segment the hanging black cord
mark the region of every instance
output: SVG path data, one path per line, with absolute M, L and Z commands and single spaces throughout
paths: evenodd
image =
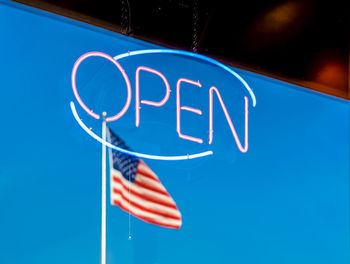
M 121 11 L 121 22 L 122 34 L 128 35 L 131 31 L 131 12 L 129 0 L 122 0 L 121 3 L 122 4 Z
M 193 31 L 192 40 L 192 47 L 191 47 L 193 52 L 197 53 L 198 49 L 198 36 L 199 18 L 199 5 L 198 0 L 194 0 L 193 3 L 193 11 L 192 28 L 192 33 Z

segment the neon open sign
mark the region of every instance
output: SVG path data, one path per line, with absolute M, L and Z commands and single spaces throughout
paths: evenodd
M 129 108 L 131 103 L 132 93 L 131 82 L 123 67 L 119 64 L 118 60 L 128 57 L 145 54 L 175 54 L 201 60 L 215 65 L 228 72 L 241 83 L 250 95 L 253 107 L 256 105 L 256 99 L 252 90 L 243 78 L 237 73 L 228 67 L 210 58 L 201 55 L 183 51 L 162 49 L 133 51 L 119 55 L 113 58 L 105 53 L 97 52 L 90 52 L 83 55 L 75 62 L 72 72 L 71 81 L 74 94 L 80 106 L 91 116 L 96 119 L 100 119 L 100 115 L 92 111 L 82 100 L 79 95 L 76 83 L 76 74 L 80 64 L 86 59 L 90 57 L 101 57 L 113 63 L 121 73 L 125 82 L 127 94 L 126 101 L 120 112 L 112 116 L 106 117 L 106 122 L 112 122 L 121 118 Z M 135 79 L 135 126 L 138 127 L 141 119 L 140 106 L 142 104 L 157 107 L 162 107 L 167 103 L 171 93 L 170 85 L 166 77 L 158 70 L 144 66 L 140 66 L 136 68 Z M 239 150 L 244 153 L 248 151 L 248 107 L 249 101 L 247 96 L 244 96 L 244 138 L 241 142 L 239 138 L 223 99 L 218 88 L 214 86 L 210 86 L 208 94 L 209 108 L 208 126 L 209 130 L 208 141 L 209 146 L 213 140 L 213 98 L 216 96 L 225 115 L 226 120 L 229 126 L 235 142 Z M 204 140 L 190 135 L 183 134 L 181 131 L 181 111 L 188 111 L 202 116 L 202 110 L 187 106 L 181 104 L 180 91 L 186 83 L 198 88 L 202 87 L 200 81 L 196 81 L 185 78 L 179 78 L 174 86 L 176 86 L 176 130 L 180 138 L 202 144 Z M 156 76 L 164 83 L 164 97 L 158 102 L 140 99 L 140 75 L 142 71 Z M 74 103 L 70 103 L 74 115 L 81 127 L 89 134 L 97 140 L 110 147 L 129 154 L 144 158 L 162 159 L 169 160 L 179 160 L 183 159 L 196 158 L 213 154 L 209 151 L 196 154 L 177 156 L 163 156 L 144 154 L 121 149 L 103 140 L 87 128 L 80 119 L 75 109 Z

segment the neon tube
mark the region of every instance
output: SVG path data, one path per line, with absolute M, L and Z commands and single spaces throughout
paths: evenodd
M 182 134 L 181 131 L 181 125 L 180 118 L 181 116 L 180 111 L 183 110 L 191 111 L 200 115 L 202 114 L 201 110 L 185 106 L 180 107 L 180 86 L 181 82 L 184 82 L 201 87 L 201 85 L 198 80 L 198 82 L 183 78 L 181 78 L 177 81 L 176 88 L 176 117 L 177 115 L 176 124 L 176 129 L 180 138 L 181 138 L 192 141 L 202 144 L 203 140 L 201 139 L 186 135 Z
M 233 70 L 227 66 L 211 58 L 198 54 L 185 51 L 168 49 L 149 49 L 145 50 L 131 51 L 126 53 L 120 54 L 114 57 L 115 60 L 119 60 L 124 58 L 138 55 L 149 54 L 161 54 L 159 53 L 168 54 L 175 54 L 187 57 L 189 57 L 205 61 L 209 63 L 217 66 L 225 70 L 237 78 L 243 85 L 249 93 L 252 100 L 252 104 L 254 108 L 256 105 L 256 98 L 254 93 L 250 87 L 242 77 L 237 73 Z
M 140 70 L 142 70 L 150 72 L 159 76 L 163 81 L 166 87 L 166 93 L 163 99 L 159 102 L 148 101 L 146 100 L 141 100 L 141 103 L 154 106 L 159 107 L 163 106 L 167 101 L 170 95 L 170 86 L 165 76 L 161 73 L 160 72 L 150 68 L 143 66 L 141 66 L 137 68 L 136 73 L 136 77 L 135 98 L 135 103 L 136 127 L 140 126 L 139 125 L 140 119 L 140 108 L 139 89 L 139 85 L 140 87 L 139 80 L 139 74 Z
M 121 148 L 110 143 L 104 140 L 91 131 L 81 120 L 77 112 L 74 104 L 71 100 L 70 105 L 74 118 L 83 130 L 93 138 L 99 142 L 107 146 L 108 147 L 129 155 L 134 156 L 141 158 L 159 160 L 165 160 L 169 161 L 184 160 L 193 159 L 203 157 L 210 155 L 214 155 L 212 151 L 208 151 L 195 154 L 190 154 L 178 156 L 164 156 L 145 154 L 131 151 Z
M 96 119 L 98 119 L 101 117 L 99 115 L 95 113 L 87 107 L 81 99 L 78 93 L 76 85 L 76 73 L 79 66 L 84 59 L 91 57 L 101 57 L 106 59 L 112 62 L 119 70 L 121 72 L 124 79 L 126 83 L 127 89 L 127 93 L 128 93 L 126 102 L 122 110 L 117 114 L 113 116 L 109 117 L 106 118 L 106 122 L 116 121 L 118 119 L 122 116 L 123 116 L 129 107 L 131 100 L 131 85 L 128 77 L 121 65 L 114 59 L 110 56 L 104 53 L 100 52 L 88 52 L 80 57 L 75 63 L 73 67 L 71 78 L 71 80 L 73 92 L 77 100 L 80 105 L 88 114 Z
M 201 110 L 186 106 L 181 106 L 180 109 L 183 110 L 189 111 L 195 113 L 199 115 L 202 115 L 202 111 Z
M 245 139 L 244 144 L 245 146 L 243 148 L 237 134 L 230 117 L 226 108 L 219 92 L 217 88 L 213 86 L 209 90 L 209 144 L 211 144 L 213 139 L 213 91 L 217 92 L 216 93 L 224 113 L 233 135 L 236 143 L 239 149 L 242 153 L 246 153 L 248 149 L 248 99 L 246 96 L 244 97 L 245 103 Z

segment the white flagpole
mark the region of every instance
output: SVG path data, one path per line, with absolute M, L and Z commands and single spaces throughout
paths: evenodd
M 101 264 L 106 264 L 106 145 L 102 143 L 102 190 L 101 209 L 102 207 L 101 214 Z M 102 138 L 105 142 L 106 138 L 106 122 L 105 118 L 107 114 L 104 111 L 102 114 L 103 119 L 102 126 Z

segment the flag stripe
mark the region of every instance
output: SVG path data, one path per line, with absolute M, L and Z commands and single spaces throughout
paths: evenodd
M 147 183 L 145 183 L 141 181 L 136 178 L 135 181 L 135 185 L 141 187 L 145 189 L 151 190 L 151 191 L 159 193 L 170 197 L 170 196 L 166 191 L 160 190 L 160 189 L 153 186 Z
M 119 206 L 120 208 L 128 213 L 130 213 L 136 217 L 146 222 L 153 224 L 159 225 L 165 227 L 173 228 L 178 229 L 181 227 L 181 221 L 163 221 L 142 215 L 137 212 L 137 210 L 134 210 L 131 206 L 130 211 L 127 207 L 127 206 L 122 203 L 122 201 L 114 200 L 114 204 Z
M 126 188 L 128 187 L 124 185 L 122 181 L 115 182 L 114 180 L 113 184 L 111 184 L 112 189 L 111 191 L 111 195 L 113 192 L 113 188 L 119 189 L 123 189 L 124 190 L 124 194 L 132 195 L 132 196 L 134 199 L 134 201 L 139 201 L 138 203 L 142 205 L 147 205 L 160 209 L 165 210 L 169 212 L 175 213 L 176 215 L 180 215 L 175 203 L 174 202 L 169 205 L 170 204 L 166 202 L 165 206 L 164 204 L 161 204 L 165 201 L 161 201 L 161 203 L 157 203 L 158 202 L 150 201 L 146 200 L 141 197 L 139 197 L 139 194 L 134 195 L 133 193 L 134 193 L 132 189 Z M 174 207 L 175 205 L 175 209 Z
M 143 211 L 144 211 L 158 215 L 163 217 L 170 218 L 176 220 L 180 220 L 181 218 L 180 216 L 176 216 L 176 215 L 159 210 L 151 208 L 147 208 L 146 206 L 141 205 L 141 204 L 134 201 L 132 201 L 131 196 L 130 194 L 130 200 L 127 194 L 126 196 L 122 191 L 122 190 L 114 188 L 113 190 L 114 194 L 119 194 L 121 198 L 134 207 Z
M 144 166 L 139 165 L 138 170 L 137 172 L 143 176 L 148 178 L 152 180 L 154 180 L 160 182 L 159 179 L 147 171 L 146 171 Z
M 117 193 L 114 197 L 113 201 L 117 201 L 121 203 L 126 209 L 130 209 L 130 213 L 132 213 L 136 214 L 141 217 L 145 217 L 166 223 L 176 224 L 181 223 L 181 220 L 169 218 L 170 217 L 164 217 L 160 215 L 145 211 L 138 208 L 134 206 L 127 201 L 122 198 L 119 194 L 117 196 Z
M 181 217 L 181 216 L 180 212 L 176 209 L 167 207 L 142 200 L 130 193 L 126 190 L 120 185 L 118 186 L 114 186 L 112 192 L 111 196 L 112 200 L 114 200 L 114 196 L 117 195 L 121 194 L 127 201 L 130 197 L 131 202 L 133 202 L 142 207 L 145 207 L 146 209 L 155 210 L 159 211 L 160 213 L 164 213 L 168 214 L 177 218 Z
M 125 186 L 121 180 L 115 177 L 115 179 L 113 179 L 115 184 L 112 185 L 114 185 L 119 183 L 122 187 L 125 190 L 129 192 L 130 191 L 131 194 L 140 198 L 141 199 L 158 204 L 159 204 L 163 206 L 175 209 L 177 209 L 177 205 L 176 207 L 175 203 L 169 203 L 165 201 L 158 198 L 149 196 L 147 195 L 141 194 L 130 188 L 130 189 L 127 188 L 127 186 Z
M 143 182 L 141 183 L 149 184 L 149 185 L 159 189 L 161 191 L 166 191 L 166 190 L 162 184 L 161 184 L 159 180 L 155 181 L 154 179 L 151 179 L 147 177 L 142 176 L 144 175 L 139 174 L 139 170 L 138 169 L 137 174 L 136 181 Z
M 118 183 L 118 179 L 121 180 L 126 187 L 129 188 L 142 195 L 145 195 L 156 198 L 156 199 L 160 199 L 170 203 L 174 203 L 173 199 L 168 195 L 168 196 L 162 194 L 157 192 L 152 191 L 148 189 L 146 189 L 131 183 L 125 179 L 121 174 L 119 178 L 118 174 L 120 174 L 121 173 L 117 171 L 113 171 L 113 178 L 112 176 L 113 181 L 117 181 Z
M 138 167 L 142 170 L 146 172 L 152 177 L 155 179 L 158 179 L 158 176 L 149 168 L 147 164 L 143 163 L 145 162 L 141 160 L 139 160 L 139 164 Z

